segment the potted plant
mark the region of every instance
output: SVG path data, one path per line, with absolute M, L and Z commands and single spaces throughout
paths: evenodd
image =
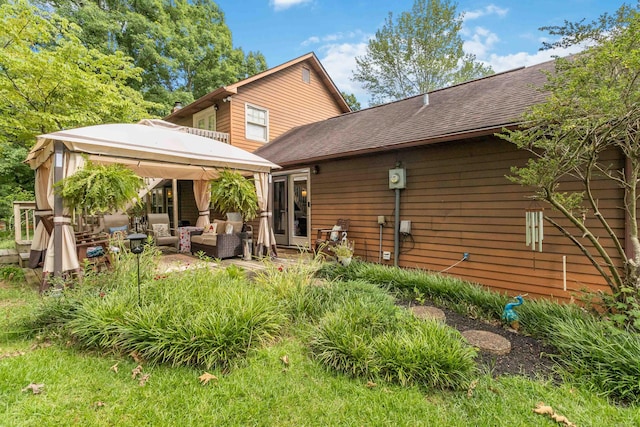
M 337 245 L 332 247 L 331 250 L 336 257 L 339 263 L 346 267 L 349 265 L 352 259 L 354 251 L 352 243 L 351 245 L 347 240 L 343 240 Z
M 258 212 L 258 202 L 255 187 L 253 182 L 243 176 L 239 172 L 228 170 L 224 170 L 220 173 L 220 177 L 211 183 L 211 197 L 214 208 L 224 215 L 225 213 L 230 221 L 230 213 L 238 212 L 241 216 L 240 220 L 250 220 L 256 217 Z
M 87 159 L 83 168 L 55 184 L 55 192 L 61 196 L 68 207 L 73 210 L 81 210 L 86 214 L 92 215 L 118 211 L 126 208 L 128 204 L 137 199 L 139 190 L 143 187 L 143 179 L 138 176 L 131 170 L 120 164 L 103 165 L 95 164 Z

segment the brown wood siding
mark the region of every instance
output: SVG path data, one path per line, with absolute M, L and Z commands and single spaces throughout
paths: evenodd
M 311 177 L 312 229 L 331 227 L 339 217 L 351 219 L 349 238 L 356 242 L 356 255 L 369 261 L 378 262 L 379 236 L 378 215 L 385 215 L 388 224 L 383 229 L 382 250 L 393 252 L 395 192 L 388 189 L 388 171 L 400 160 L 407 173 L 407 188 L 401 191 L 400 220 L 411 220 L 413 241 L 402 239 L 399 266 L 441 271 L 460 261 L 465 251 L 471 258 L 450 269 L 447 273 L 512 294 L 527 293 L 533 297 L 554 297 L 565 300 L 585 287 L 595 290 L 608 290 L 607 286 L 587 259 L 572 243 L 545 221 L 543 252 L 535 252 L 525 246 L 525 211 L 532 206 L 531 190 L 510 182 L 505 176 L 510 174 L 510 166 L 526 164 L 526 153 L 518 151 L 510 144 L 494 137 L 477 140 L 421 148 L 319 164 L 320 173 Z M 602 180 L 594 185 L 601 210 L 618 236 L 624 236 L 624 213 L 620 208 L 622 192 Z M 586 219 L 607 248 L 613 248 L 612 243 L 589 211 Z M 546 214 L 565 226 L 569 222 L 541 202 Z M 567 256 L 567 292 L 563 291 L 562 256 Z M 576 188 L 574 183 L 563 183 L 564 188 Z M 616 158 L 612 155 L 611 160 L 617 168 Z M 393 265 L 393 259 L 382 263 Z M 621 259 L 613 258 L 618 265 Z
M 229 121 L 231 127 L 230 132 L 233 145 L 249 151 L 253 151 L 262 146 L 263 142 L 247 140 L 245 136 L 245 102 L 269 110 L 269 142 L 294 127 L 309 123 L 315 122 L 339 115 L 342 111 L 314 69 L 306 61 L 294 65 L 256 81 L 240 87 L 237 95 L 233 96 L 231 117 Z M 302 67 L 310 69 L 311 79 L 310 83 L 303 83 L 302 78 Z

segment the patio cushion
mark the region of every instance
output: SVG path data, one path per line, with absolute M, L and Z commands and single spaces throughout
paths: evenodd
M 205 245 L 214 246 L 217 244 L 217 235 L 215 234 L 203 234 L 199 235 L 192 235 L 191 238 L 191 242 L 194 243 Z
M 170 237 L 171 235 L 169 231 L 168 224 L 153 224 L 152 227 L 154 234 L 158 237 Z

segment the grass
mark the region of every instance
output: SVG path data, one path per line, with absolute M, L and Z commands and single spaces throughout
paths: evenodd
M 640 425 L 640 410 L 635 406 L 617 406 L 567 376 L 562 382 L 541 378 L 534 380 L 518 376 L 495 379 L 483 373 L 473 371 L 461 390 L 435 387 L 424 381 L 402 381 L 401 376 L 423 367 L 414 360 L 454 355 L 452 351 L 426 356 L 420 352 L 434 350 L 433 338 L 440 344 L 449 340 L 455 331 L 438 329 L 435 335 L 430 322 L 417 323 L 425 331 L 407 334 L 404 317 L 389 306 L 389 296 L 378 287 L 363 281 L 317 282 L 308 266 L 293 266 L 287 271 L 274 266 L 258 277 L 251 291 L 261 296 L 285 318 L 274 337 L 254 346 L 246 346 L 234 364 L 182 364 L 141 362 L 143 372 L 150 375 L 144 387 L 131 374 L 138 364 L 125 352 L 107 351 L 99 346 L 78 346 L 79 338 L 72 333 L 78 326 L 40 330 L 40 325 L 30 334 L 16 328 L 18 318 L 33 317 L 40 298 L 34 290 L 18 283 L 5 283 L 0 288 L 0 376 L 0 425 L 41 426 L 76 425 L 137 425 L 322 426 L 331 425 L 430 426 L 507 425 L 555 426 L 555 422 L 531 411 L 539 401 L 546 403 L 578 425 Z M 235 302 L 236 289 L 248 286 L 241 271 L 222 271 L 219 276 L 197 270 L 151 279 L 143 288 L 143 300 L 152 328 L 161 322 L 170 331 L 199 317 L 192 312 L 211 307 L 218 317 L 234 317 L 235 309 L 218 310 L 224 303 L 210 301 L 214 293 Z M 315 358 L 309 344 L 323 325 L 342 318 L 341 311 L 354 316 L 342 326 L 372 335 L 368 346 L 374 366 L 381 366 L 378 375 L 357 377 L 341 374 Z M 75 318 L 77 309 L 95 313 L 112 304 L 119 315 L 112 319 L 120 326 L 129 315 L 135 320 L 136 294 L 127 288 L 119 289 L 130 277 L 122 270 L 116 283 L 92 287 L 91 282 L 78 294 L 69 293 L 69 303 L 42 313 L 66 313 Z M 20 391 L 30 383 L 44 384 L 44 393 L 36 395 Z M 204 386 L 197 379 L 205 370 L 218 377 Z M 177 307 L 177 303 L 192 295 L 191 305 Z M 42 332 L 49 332 L 51 346 L 43 337 Z M 369 308 L 364 316 L 356 315 L 363 307 Z M 118 300 L 131 311 L 120 311 Z

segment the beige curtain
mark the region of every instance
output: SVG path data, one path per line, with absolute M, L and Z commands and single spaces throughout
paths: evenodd
M 207 227 L 210 223 L 210 210 L 209 210 L 211 198 L 210 182 L 205 180 L 194 180 L 193 185 L 194 195 L 199 214 L 198 218 L 195 225 L 198 227 Z
M 48 247 L 43 270 L 43 274 L 47 276 L 54 273 L 54 257 L 58 256 L 62 256 L 62 273 L 76 271 L 80 269 L 79 261 L 77 255 L 75 241 L 74 231 L 71 225 L 70 210 L 66 205 L 63 210 L 63 216 L 53 218 L 54 226 L 58 223 L 62 224 L 62 236 L 57 236 L 54 229 Z M 63 178 L 73 174 L 84 165 L 84 158 L 78 153 L 64 152 L 64 163 Z M 54 178 L 54 167 L 52 163 L 50 169 L 49 178 L 47 182 L 47 198 L 50 206 L 54 206 L 54 199 L 55 199 L 53 186 Z M 62 254 L 54 254 L 54 240 L 58 238 L 62 238 Z
M 270 219 L 273 214 L 269 210 L 269 173 L 255 173 L 254 177 L 258 201 L 258 205 L 260 210 L 259 229 L 256 250 L 258 256 L 268 256 L 273 257 L 277 256 L 276 243 Z
M 50 159 L 38 168 L 35 173 L 35 192 L 36 208 L 35 215 L 40 218 L 52 216 L 52 208 L 49 204 L 47 196 L 47 183 L 49 179 L 51 160 Z M 30 255 L 28 264 L 29 268 L 36 268 L 40 263 L 44 262 L 49 241 L 50 236 L 42 220 L 39 220 L 35 229 L 30 250 Z

